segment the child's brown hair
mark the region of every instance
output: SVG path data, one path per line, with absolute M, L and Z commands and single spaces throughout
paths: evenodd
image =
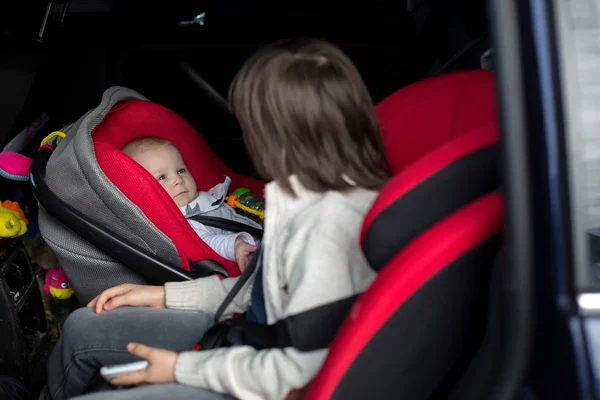
M 249 58 L 237 74 L 230 88 L 230 106 L 242 129 L 249 154 L 258 172 L 263 178 L 277 180 L 287 191 L 294 194 L 288 179 L 291 175 L 296 175 L 303 186 L 313 191 L 344 190 L 354 186 L 372 189 L 379 189 L 388 178 L 389 172 L 379 129 L 370 95 L 358 71 L 352 62 L 340 49 L 324 41 L 307 39 L 290 43 L 280 42 L 262 49 Z

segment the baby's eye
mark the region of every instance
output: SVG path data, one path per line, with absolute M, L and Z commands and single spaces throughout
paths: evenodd
M 159 175 L 156 179 L 159 181 L 161 181 L 165 179 L 166 179 L 166 175 L 162 174 L 164 175 Z
M 182 168 L 178 170 L 178 174 L 182 174 L 186 173 L 186 169 L 184 168 Z

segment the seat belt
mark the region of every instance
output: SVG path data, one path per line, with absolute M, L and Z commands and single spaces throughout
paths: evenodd
M 205 225 L 237 233 L 242 232 L 246 232 L 258 238 L 262 238 L 263 232 L 262 230 L 239 222 L 217 217 L 195 215 L 186 219 L 196 221 Z M 216 273 L 224 277 L 228 277 L 229 275 L 223 266 L 217 262 L 212 260 L 207 260 L 193 261 L 189 260 L 190 270 L 194 279 L 199 278 L 206 277 Z M 248 266 L 245 270 L 249 270 Z M 240 287 L 237 291 L 241 290 L 241 287 Z M 235 289 L 236 285 L 232 290 Z
M 221 318 L 226 309 L 236 296 L 241 290 L 250 277 L 255 271 L 260 263 L 262 263 L 262 255 L 263 247 L 264 246 L 260 245 L 257 251 L 254 253 L 247 266 L 238 279 L 217 310 L 214 317 L 214 322 L 217 324 Z
M 292 347 L 300 351 L 310 351 L 327 348 L 333 339 L 349 311 L 359 295 L 355 295 L 292 315 L 280 320 L 273 324 L 263 324 L 249 321 L 243 316 L 220 321 L 223 313 L 258 267 L 262 267 L 262 244 L 217 310 L 214 317 L 215 325 L 205 333 L 198 344 L 200 348 L 204 350 L 232 346 L 227 337 L 234 328 L 241 331 L 244 344 L 250 345 L 258 350 L 272 348 L 283 348 Z
M 255 323 L 242 319 L 231 320 L 233 325 L 241 328 L 245 343 L 257 349 L 282 348 L 292 347 L 300 351 L 307 352 L 327 348 L 333 340 L 346 317 L 359 295 L 355 295 L 307 310 L 301 313 L 295 314 L 278 321 L 273 325 Z
M 246 224 L 224 218 L 200 215 L 196 215 L 187 218 L 188 220 L 192 220 L 203 224 L 209 226 L 229 231 L 236 233 L 242 232 L 246 232 L 253 236 L 261 238 L 263 235 L 263 230 L 254 227 Z

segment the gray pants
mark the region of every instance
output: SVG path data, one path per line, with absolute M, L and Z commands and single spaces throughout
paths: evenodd
M 133 341 L 150 346 L 179 352 L 188 351 L 198 342 L 202 335 L 213 323 L 212 316 L 204 313 L 142 307 L 123 307 L 97 314 L 90 308 L 85 307 L 77 310 L 68 317 L 60 338 L 50 358 L 48 366 L 48 386 L 53 400 L 60 400 L 95 391 L 77 399 L 167 399 L 171 400 L 180 399 L 214 400 L 231 399 L 231 397 L 206 390 L 193 388 L 179 384 L 167 384 L 145 385 L 129 389 L 117 390 L 97 375 L 101 366 L 133 362 L 139 359 L 126 351 L 126 344 Z

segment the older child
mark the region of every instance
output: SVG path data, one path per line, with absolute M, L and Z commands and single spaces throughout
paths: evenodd
M 379 189 L 388 177 L 388 169 L 371 99 L 358 71 L 346 55 L 336 47 L 323 41 L 311 40 L 266 47 L 251 57 L 239 71 L 230 89 L 231 107 L 241 126 L 249 153 L 258 171 L 269 181 L 265 193 L 267 207 L 261 264 L 257 268 L 254 281 L 241 290 L 226 310 L 227 314 L 247 311 L 247 318 L 255 322 L 272 324 L 289 316 L 361 293 L 375 277 L 359 247 L 359 232 L 364 217 Z M 101 366 L 135 361 L 141 358 L 149 361 L 148 368 L 113 380 L 114 385 L 141 385 L 125 390 L 96 392 L 83 397 L 98 399 L 231 399 L 283 399 L 292 389 L 305 387 L 316 374 L 327 354 L 327 349 L 303 352 L 292 347 L 257 350 L 243 339 L 235 346 L 194 352 L 189 350 L 212 324 L 212 316 L 238 278 L 223 279 L 209 277 L 182 283 L 168 283 L 164 286 L 121 285 L 104 292 L 89 304 L 90 308 L 78 310 L 70 316 L 50 360 L 48 381 L 53 397 L 59 399 L 84 393 L 94 381 Z

